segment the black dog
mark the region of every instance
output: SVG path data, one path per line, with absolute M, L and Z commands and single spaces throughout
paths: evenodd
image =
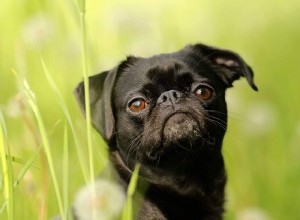
M 223 50 L 200 44 L 195 44 L 174 53 L 157 55 L 149 58 L 134 57 L 130 56 L 113 69 L 91 77 L 89 81 L 91 111 L 93 124 L 109 145 L 111 159 L 123 184 L 127 185 L 136 163 L 141 163 L 140 175 L 137 192 L 143 191 L 145 183 L 149 183 L 136 218 L 143 219 L 222 219 L 226 177 L 221 150 L 222 142 L 227 126 L 227 111 L 225 99 L 225 92 L 228 87 L 232 87 L 232 82 L 243 76 L 254 90 L 258 90 L 253 81 L 253 73 L 251 69 L 238 54 L 227 50 Z M 81 108 L 85 113 L 84 83 L 80 83 L 74 92 Z

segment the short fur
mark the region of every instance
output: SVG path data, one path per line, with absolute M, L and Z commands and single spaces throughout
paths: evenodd
M 221 150 L 223 138 L 227 127 L 227 109 L 225 99 L 225 92 L 228 87 L 232 87 L 232 83 L 241 77 L 245 77 L 252 88 L 257 90 L 253 80 L 253 73 L 251 69 L 239 55 L 231 51 L 216 48 L 200 44 L 188 46 L 178 52 L 153 56 L 149 58 L 135 57 L 131 56 L 111 70 L 89 78 L 91 112 L 93 124 L 109 145 L 110 157 L 125 191 L 136 163 L 141 163 L 137 193 L 143 194 L 142 198 L 137 199 L 141 205 L 135 216 L 139 219 L 208 219 L 212 220 L 222 219 L 226 178 L 224 163 Z M 82 81 L 76 89 L 75 93 L 81 109 L 85 113 L 84 85 Z M 145 109 L 135 112 L 129 108 L 133 101 L 142 101 L 146 103 Z M 209 99 L 199 98 L 196 94 L 207 91 L 211 93 Z

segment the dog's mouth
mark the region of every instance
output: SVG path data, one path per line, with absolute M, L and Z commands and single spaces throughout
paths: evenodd
M 177 153 L 181 151 L 189 152 L 193 151 L 192 147 L 197 140 L 203 139 L 204 131 L 204 121 L 195 118 L 191 113 L 185 112 L 177 112 L 172 114 L 165 118 L 161 131 L 160 144 L 151 149 L 147 154 L 148 158 L 151 160 L 155 160 L 159 158 L 168 152 L 173 152 L 175 149 Z
M 162 131 L 162 143 L 165 147 L 166 146 L 183 139 L 192 139 L 200 137 L 201 133 L 201 128 L 204 125 L 200 125 L 194 117 L 189 113 L 175 113 L 166 118 Z

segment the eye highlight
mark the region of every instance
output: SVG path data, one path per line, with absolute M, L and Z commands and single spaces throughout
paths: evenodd
M 202 85 L 197 87 L 194 93 L 198 98 L 204 101 L 207 101 L 212 98 L 214 94 L 214 90 L 208 86 Z
M 128 107 L 130 111 L 134 112 L 138 112 L 144 110 L 148 104 L 143 98 L 137 98 L 133 100 L 129 103 Z

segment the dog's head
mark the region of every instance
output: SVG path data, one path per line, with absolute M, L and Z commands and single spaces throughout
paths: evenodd
M 253 81 L 253 73 L 251 69 L 238 54 L 230 51 L 218 49 L 200 44 L 184 47 L 186 48 L 174 53 L 157 55 L 149 58 L 129 57 L 113 69 L 89 78 L 91 115 L 93 125 L 114 150 L 118 151 L 125 163 L 129 165 L 138 162 L 150 164 L 167 164 L 174 159 L 179 160 L 186 158 L 188 154 L 201 154 L 201 149 L 207 149 L 220 151 L 223 138 L 227 125 L 227 111 L 225 99 L 225 91 L 233 82 L 241 77 L 245 77 L 252 88 L 258 90 Z M 84 84 L 80 83 L 74 92 L 81 108 L 85 113 L 85 105 Z

